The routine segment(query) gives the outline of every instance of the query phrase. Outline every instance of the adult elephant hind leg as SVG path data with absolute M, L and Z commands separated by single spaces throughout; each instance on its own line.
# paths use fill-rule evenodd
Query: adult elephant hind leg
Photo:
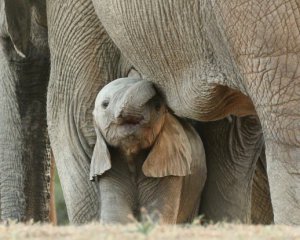
M 251 222 L 254 224 L 272 224 L 274 221 L 273 210 L 271 200 L 269 183 L 267 174 L 266 163 L 265 149 L 264 147 L 257 162 L 255 173 L 253 180 L 252 189 L 251 212 Z
M 262 149 L 263 143 L 261 128 L 259 121 L 256 116 L 242 117 L 236 117 L 232 116 L 228 118 L 214 122 L 209 122 L 205 123 L 198 128 L 205 148 L 207 163 L 207 179 L 202 198 L 200 208 L 200 214 L 204 214 L 208 220 L 217 221 L 223 221 L 251 223 L 251 202 L 252 180 L 254 175 L 256 163 Z

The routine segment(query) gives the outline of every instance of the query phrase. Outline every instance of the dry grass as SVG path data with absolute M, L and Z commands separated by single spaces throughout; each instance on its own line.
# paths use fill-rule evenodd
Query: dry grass
M 145 239 L 149 240 L 168 239 L 199 239 L 203 240 L 208 239 L 226 239 L 230 240 L 239 239 L 249 239 L 253 240 L 264 239 L 300 239 L 300 227 L 278 226 L 252 226 L 225 224 L 202 226 L 194 224 L 195 225 L 175 226 L 161 226 L 155 225 L 151 226 L 140 224 L 134 224 L 125 226 L 115 225 L 107 225 L 93 224 L 82 226 L 68 226 L 60 227 L 48 225 L 30 224 L 7 224 L 5 225 L 0 225 L 0 239 L 9 239 L 13 240 L 20 239 L 45 239 L 58 240 L 62 239 L 83 240 L 91 240 L 95 239 L 108 240 L 136 240 Z

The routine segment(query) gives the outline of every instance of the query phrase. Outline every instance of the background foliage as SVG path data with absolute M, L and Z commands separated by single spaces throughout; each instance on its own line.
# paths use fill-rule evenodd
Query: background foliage
M 60 225 L 65 225 L 69 223 L 66 207 L 66 206 L 60 182 L 59 177 L 57 173 L 57 169 L 55 169 L 55 201 L 57 216 L 57 224 Z

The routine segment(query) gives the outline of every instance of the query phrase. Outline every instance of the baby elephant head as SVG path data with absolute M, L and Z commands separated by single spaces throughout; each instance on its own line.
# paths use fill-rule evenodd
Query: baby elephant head
M 94 113 L 93 111 L 97 140 L 94 149 L 91 166 L 90 176 L 92 180 L 111 168 L 111 163 L 110 154 L 106 144 L 119 149 L 128 156 L 133 156 L 143 149 L 149 149 L 150 152 L 143 165 L 143 171 L 146 176 L 159 177 L 170 175 L 181 176 L 190 174 L 191 152 L 191 146 L 183 128 L 177 119 L 167 112 L 167 108 L 162 99 L 156 91 L 152 83 L 148 81 L 131 78 L 122 78 L 114 81 L 105 86 L 99 93 L 96 99 Z
M 101 90 L 96 99 L 94 113 L 93 111 L 96 131 L 99 131 L 109 145 L 120 149 L 127 155 L 132 155 L 138 152 L 139 150 L 149 148 L 152 144 L 160 131 L 163 124 L 166 111 L 166 108 L 161 99 L 157 94 L 152 83 L 148 81 L 129 78 L 121 78 L 123 79 L 118 79 L 108 84 Z

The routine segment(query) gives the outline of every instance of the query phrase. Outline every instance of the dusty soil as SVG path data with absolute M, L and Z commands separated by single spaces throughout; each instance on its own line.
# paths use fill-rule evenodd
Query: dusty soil
M 125 226 L 115 225 L 106 225 L 94 224 L 82 226 L 68 226 L 60 227 L 48 225 L 42 225 L 36 224 L 32 225 L 16 224 L 5 224 L 0 226 L 0 239 L 10 239 L 14 240 L 19 239 L 42 239 L 61 240 L 59 239 L 90 240 L 96 239 L 107 240 L 130 240 L 151 239 L 155 240 L 162 239 L 166 240 L 170 239 L 199 239 L 203 240 L 208 239 L 212 240 L 217 239 L 226 239 L 230 240 L 239 239 L 249 239 L 253 240 L 260 239 L 300 239 L 300 227 L 278 226 L 253 226 L 237 225 L 221 224 L 217 225 L 201 226 L 197 224 L 181 226 L 164 226 L 141 224 L 134 224 Z

